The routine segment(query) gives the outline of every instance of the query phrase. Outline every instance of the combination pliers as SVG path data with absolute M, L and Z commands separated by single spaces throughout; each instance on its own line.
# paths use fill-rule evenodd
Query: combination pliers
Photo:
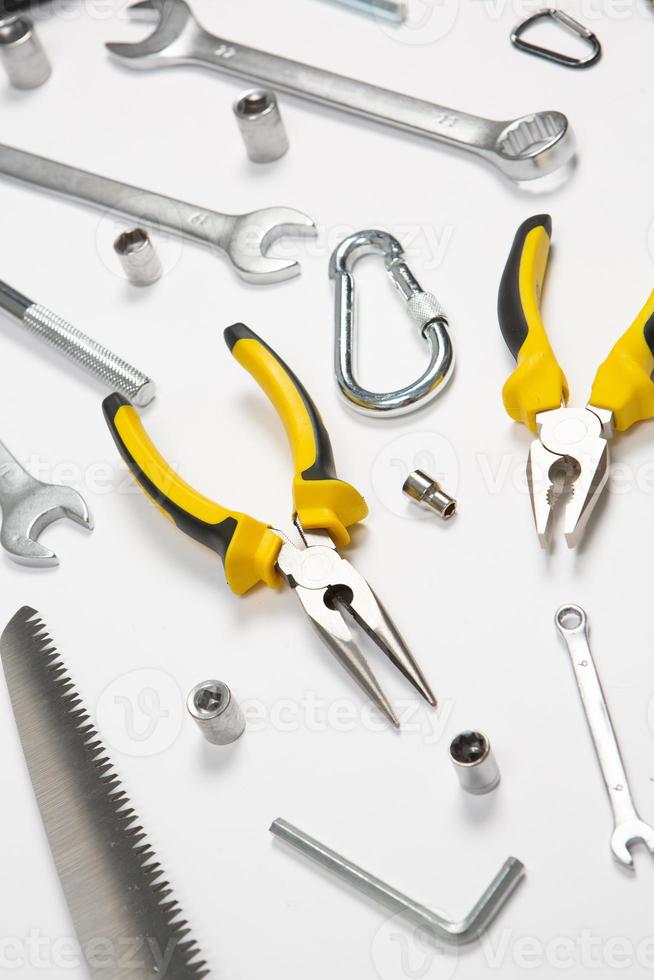
M 294 523 L 302 543 L 297 547 L 285 533 L 240 512 L 224 508 L 193 489 L 170 468 L 146 434 L 136 409 L 120 394 L 111 394 L 103 403 L 104 415 L 119 451 L 139 486 L 183 532 L 217 552 L 223 560 L 227 581 L 233 592 L 241 596 L 260 582 L 275 588 L 283 580 L 291 587 L 324 642 L 382 712 L 398 728 L 399 722 L 343 615 L 349 614 L 433 707 L 436 703 L 433 692 L 395 625 L 361 574 L 335 550 L 351 541 L 347 528 L 367 517 L 367 502 L 353 486 L 337 478 L 330 439 L 322 420 L 306 389 L 278 355 L 247 326 L 237 323 L 224 331 L 225 340 L 234 357 L 257 381 L 278 412 L 289 438 L 295 465 L 293 484 Z
M 552 350 L 541 319 L 540 302 L 550 249 L 552 226 L 550 215 L 542 214 L 527 219 L 517 231 L 501 281 L 498 303 L 499 322 L 506 343 L 518 365 L 503 387 L 503 403 L 510 417 L 525 424 L 539 436 L 531 445 L 526 471 L 537 532 L 542 546 L 549 545 L 555 507 L 560 503 L 565 512 L 564 529 L 568 547 L 575 547 L 608 479 L 609 456 L 608 441 L 616 431 L 624 431 L 640 420 L 654 418 L 654 290 L 628 330 L 619 339 L 597 371 L 586 408 L 568 408 L 569 386 Z

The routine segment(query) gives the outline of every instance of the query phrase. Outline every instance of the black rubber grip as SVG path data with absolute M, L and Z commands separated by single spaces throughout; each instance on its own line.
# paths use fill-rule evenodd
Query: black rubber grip
M 231 352 L 239 340 L 254 340 L 269 352 L 282 368 L 294 385 L 304 404 L 313 431 L 316 454 L 315 463 L 302 472 L 303 479 L 308 481 L 329 480 L 337 479 L 334 456 L 330 439 L 319 412 L 304 385 L 278 354 L 258 335 L 243 323 L 235 323 L 224 330 L 224 338 Z
M 527 236 L 535 228 L 543 227 L 551 239 L 552 231 L 552 220 L 549 214 L 538 214 L 524 221 L 517 230 L 501 279 L 498 296 L 498 317 L 501 331 L 506 344 L 513 357 L 517 359 L 518 354 L 528 334 L 528 325 L 520 298 L 519 277 L 524 246 Z
M 136 481 L 148 496 L 170 516 L 178 528 L 190 537 L 214 551 L 224 560 L 238 525 L 236 518 L 229 517 L 218 523 L 212 524 L 203 521 L 189 513 L 174 502 L 148 478 L 138 463 L 127 449 L 120 436 L 115 422 L 116 416 L 121 408 L 127 406 L 133 408 L 130 402 L 120 394 L 115 393 L 105 398 L 102 405 L 104 416 L 117 448 L 122 458 L 127 465 Z

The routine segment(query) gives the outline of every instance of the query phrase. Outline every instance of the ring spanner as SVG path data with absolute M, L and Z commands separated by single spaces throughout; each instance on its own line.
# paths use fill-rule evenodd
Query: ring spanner
M 107 43 L 109 53 L 130 68 L 146 69 L 180 65 L 194 65 L 214 69 L 312 101 L 469 151 L 492 163 L 513 180 L 526 181 L 552 173 L 570 161 L 574 154 L 574 139 L 566 116 L 559 111 L 539 111 L 508 121 L 496 121 L 461 112 L 228 41 L 210 34 L 197 21 L 185 0 L 144 0 L 128 9 L 147 15 L 156 14 L 160 20 L 153 34 L 139 43 Z
M 615 826 L 610 845 L 614 858 L 623 866 L 633 869 L 634 863 L 629 848 L 636 843 L 643 843 L 654 855 L 654 829 L 639 818 L 633 802 L 623 761 L 605 698 L 589 645 L 587 615 L 581 607 L 574 605 L 565 605 L 558 610 L 555 617 L 556 626 L 567 645 L 587 719 L 613 811 Z
M 262 283 L 282 281 L 299 274 L 300 267 L 297 261 L 272 257 L 266 254 L 268 247 L 284 236 L 305 236 L 317 233 L 313 221 L 299 210 L 283 207 L 272 207 L 241 215 L 222 214 L 110 179 L 21 150 L 0 144 L 0 173 L 38 187 L 124 216 L 177 237 L 183 237 L 224 252 L 240 276 L 249 282 Z

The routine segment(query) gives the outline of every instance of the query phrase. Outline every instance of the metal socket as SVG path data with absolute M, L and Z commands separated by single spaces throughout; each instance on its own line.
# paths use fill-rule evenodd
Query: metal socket
M 496 788 L 500 781 L 500 772 L 487 737 L 481 732 L 468 730 L 463 732 L 455 737 L 450 746 L 450 756 L 462 787 L 465 791 L 474 795 L 482 795 L 490 792 Z
M 249 159 L 256 163 L 265 163 L 272 162 L 282 157 L 289 148 L 288 138 L 275 94 L 269 90 L 255 89 L 244 93 L 234 104 L 233 108 L 245 145 Z
M 404 483 L 403 488 L 403 493 L 416 502 L 425 506 L 436 513 L 444 520 L 448 520 L 456 514 L 457 502 L 443 490 L 439 483 L 419 469 L 411 473 Z
M 114 249 L 130 282 L 137 286 L 146 286 L 152 284 L 161 278 L 163 270 L 159 259 L 146 230 L 139 227 L 121 233 L 114 242 Z
M 244 732 L 246 723 L 244 715 L 227 685 L 219 680 L 211 679 L 196 685 L 191 691 L 187 700 L 187 707 L 190 714 L 196 722 L 206 740 L 215 745 L 225 745 L 236 741 Z
M 3 62 L 11 84 L 18 89 L 26 90 L 38 87 L 45 83 L 51 75 L 51 65 L 35 32 L 33 22 L 27 17 L 22 15 L 0 19 L 0 57 Z

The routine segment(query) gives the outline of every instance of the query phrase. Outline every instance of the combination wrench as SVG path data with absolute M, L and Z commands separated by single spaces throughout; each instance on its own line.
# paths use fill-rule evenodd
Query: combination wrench
M 41 532 L 56 520 L 66 518 L 90 530 L 94 527 L 88 507 L 79 492 L 67 485 L 47 484 L 35 478 L 21 465 L 4 444 L 0 441 L 0 508 L 2 512 L 2 523 L 0 533 L 0 545 L 12 560 L 24 565 L 36 567 L 50 567 L 59 564 L 57 555 L 37 540 Z
M 555 615 L 555 624 L 567 646 L 591 733 L 613 811 L 615 825 L 610 844 L 613 856 L 624 867 L 634 869 L 634 863 L 629 848 L 636 843 L 643 843 L 654 855 L 654 829 L 641 820 L 635 808 L 619 746 L 599 677 L 593 659 L 589 644 L 587 615 L 581 607 L 574 605 L 567 605 L 560 608 Z
M 182 237 L 219 250 L 227 255 L 238 274 L 251 283 L 267 283 L 285 280 L 300 273 L 298 261 L 273 257 L 266 254 L 268 247 L 283 236 L 305 236 L 317 233 L 314 222 L 302 212 L 287 207 L 271 207 L 240 215 L 223 214 L 113 180 L 15 148 L 0 144 L 0 173 L 51 192 L 122 215 L 176 237 Z
M 472 152 L 498 167 L 508 178 L 518 181 L 528 181 L 554 172 L 569 162 L 575 151 L 573 135 L 566 116 L 559 111 L 539 111 L 508 121 L 495 121 L 458 111 L 238 44 L 210 34 L 199 24 L 185 0 L 143 0 L 128 9 L 147 16 L 157 15 L 158 22 L 154 32 L 144 40 L 134 43 L 110 42 L 106 46 L 110 53 L 125 66 L 138 69 L 151 69 L 179 65 L 194 65 L 213 69 L 315 102 Z

